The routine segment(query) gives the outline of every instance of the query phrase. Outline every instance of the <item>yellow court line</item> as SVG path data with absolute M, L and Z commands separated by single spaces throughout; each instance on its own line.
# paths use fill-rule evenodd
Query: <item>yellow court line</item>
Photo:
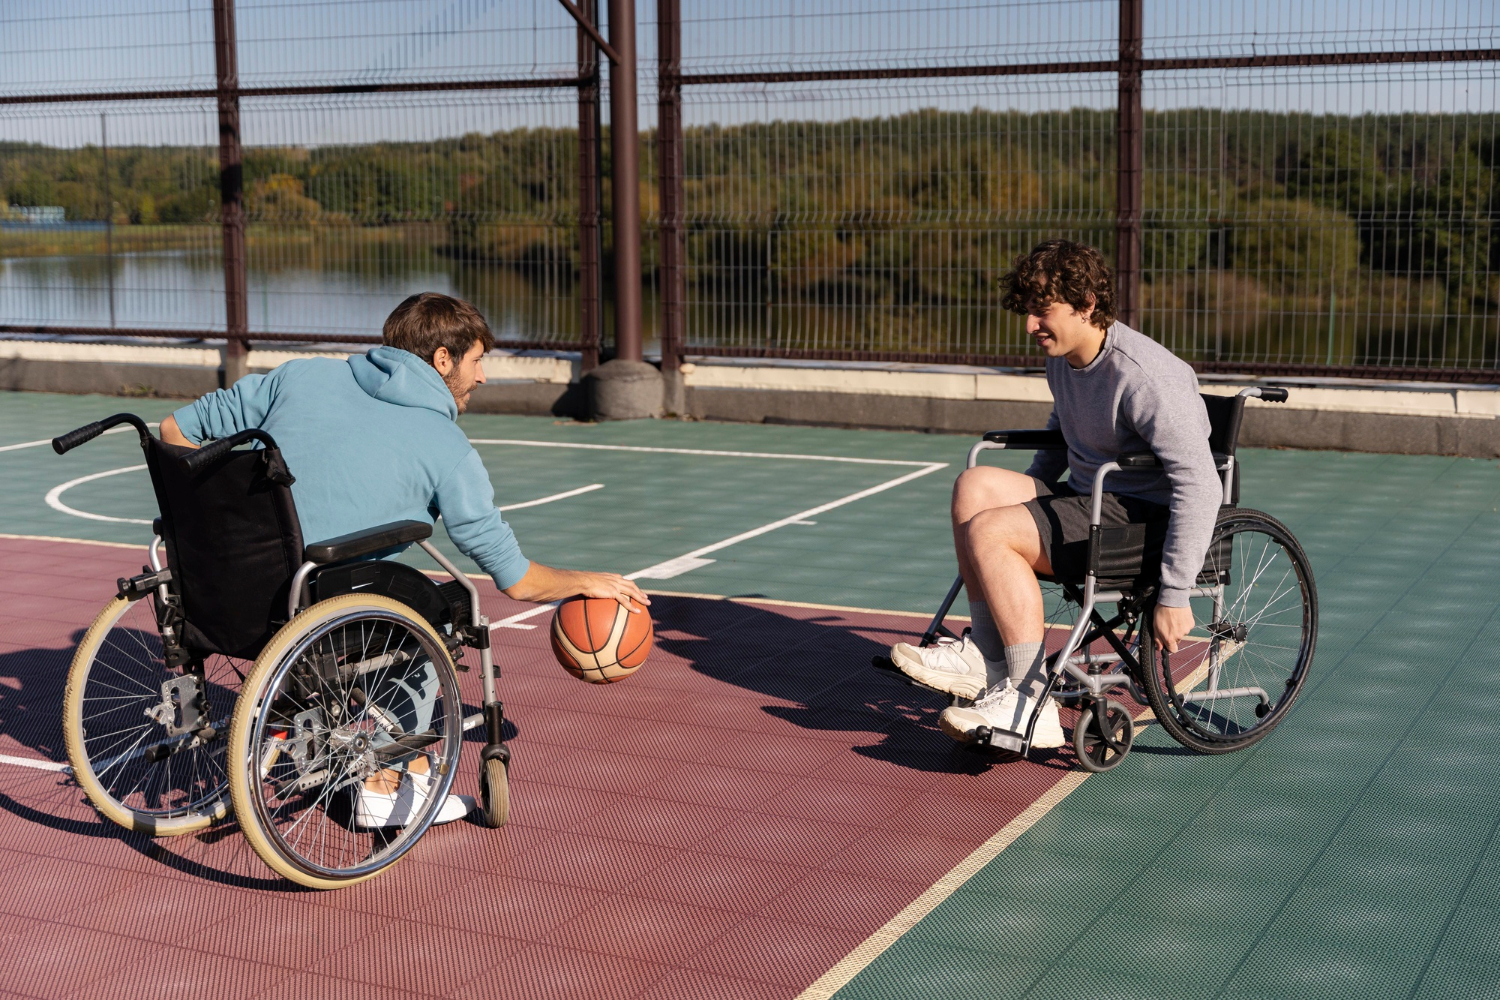
M 917 924 L 939 906 L 1080 785 L 1090 775 L 1080 770 L 1067 775 L 952 869 L 937 882 L 800 994 L 796 1000 L 828 1000 Z

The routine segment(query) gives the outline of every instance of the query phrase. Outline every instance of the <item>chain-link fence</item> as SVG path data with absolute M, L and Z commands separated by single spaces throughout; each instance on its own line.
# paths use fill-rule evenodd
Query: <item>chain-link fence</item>
M 965 4 L 918 0 L 642 0 L 638 16 L 645 339 L 668 365 L 695 354 L 1036 365 L 1020 319 L 999 309 L 996 280 L 1015 254 L 1059 235 L 1099 245 L 1117 266 L 1123 317 L 1205 370 L 1500 380 L 1500 8 L 1467 0 L 1402 0 L 1390 4 L 1107 0 Z M 401 295 L 430 288 L 474 299 L 509 345 L 581 349 L 590 363 L 611 323 L 613 238 L 600 213 L 611 204 L 607 61 L 557 0 L 301 3 L 135 0 L 68 13 L 20 3 L 0 12 L 0 330 L 50 336 L 108 332 L 261 341 L 369 338 Z M 601 2 L 585 2 L 578 13 L 597 23 Z

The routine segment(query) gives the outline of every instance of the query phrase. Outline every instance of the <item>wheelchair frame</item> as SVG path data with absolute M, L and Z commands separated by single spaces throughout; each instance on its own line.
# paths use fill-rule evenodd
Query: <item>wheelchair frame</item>
M 1055 579 L 1066 598 L 1078 605 L 1078 614 L 1062 647 L 1045 658 L 1048 685 L 1033 706 L 1023 734 L 979 726 L 971 745 L 998 748 L 1025 756 L 1030 752 L 1037 722 L 1048 698 L 1088 703 L 1101 723 L 1098 736 L 1114 757 L 1106 766 L 1092 766 L 1079 746 L 1079 762 L 1089 770 L 1104 770 L 1115 765 L 1129 749 L 1133 724 L 1126 718 L 1123 741 L 1101 719 L 1111 710 L 1108 694 L 1124 687 L 1138 703 L 1146 704 L 1144 668 L 1137 657 L 1141 639 L 1136 624 L 1153 602 L 1154 586 L 1137 593 L 1099 587 L 1102 505 L 1106 475 L 1122 469 L 1161 467 L 1154 453 L 1125 454 L 1097 469 L 1092 481 L 1087 565 L 1081 593 L 1075 583 Z M 965 468 L 975 468 L 983 451 L 1024 449 L 1041 450 L 1068 447 L 1059 430 L 988 431 L 969 451 Z M 1223 663 L 1217 642 L 1211 645 L 1207 669 L 1208 689 L 1192 692 L 1197 703 L 1247 696 L 1258 696 L 1261 705 L 1271 704 L 1271 694 L 1259 686 L 1218 687 Z M 956 640 L 961 637 L 942 624 L 965 583 L 960 575 L 951 586 L 922 637 L 921 646 L 930 647 L 944 637 Z M 1216 467 L 1222 480 L 1224 506 L 1233 506 L 1238 470 L 1234 453 L 1215 453 Z M 1189 597 L 1212 599 L 1215 621 L 1223 616 L 1225 587 L 1223 581 L 1191 589 Z M 1289 396 L 1285 388 L 1249 387 L 1235 395 L 1283 403 Z M 1121 610 L 1108 621 L 1097 610 L 1101 603 L 1115 603 Z M 1091 653 L 1086 650 L 1102 638 L 1111 646 L 1112 653 Z M 1128 628 L 1124 640 L 1115 632 L 1123 623 Z M 1065 676 L 1073 686 L 1059 690 Z

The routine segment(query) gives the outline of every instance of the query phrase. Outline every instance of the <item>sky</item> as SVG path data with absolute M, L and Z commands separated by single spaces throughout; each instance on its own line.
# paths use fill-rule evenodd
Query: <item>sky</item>
M 996 3 L 950 0 L 683 0 L 685 72 L 970 64 L 1110 59 L 1117 51 L 1117 0 L 1038 0 Z M 576 69 L 574 24 L 556 0 L 237 0 L 240 82 L 248 86 L 568 76 Z M 0 7 L 0 95 L 214 86 L 211 0 L 7 0 Z M 1146 0 L 1146 57 L 1443 48 L 1500 47 L 1500 2 L 1493 0 Z M 1146 76 L 1146 107 L 1258 108 L 1316 113 L 1493 111 L 1500 107 L 1500 63 L 1155 73 Z M 1113 75 L 1001 77 L 866 83 L 713 86 L 689 88 L 684 104 L 687 124 L 883 116 L 922 108 L 1020 110 L 1115 106 Z M 577 121 L 573 91 L 526 90 L 368 97 L 247 99 L 243 106 L 245 142 L 251 145 L 306 145 L 429 138 L 532 126 L 570 127 Z M 213 101 L 95 105 L 16 105 L 0 107 L 0 139 L 75 145 L 99 142 L 100 111 L 108 112 L 111 144 L 213 145 L 217 140 Z M 655 121 L 655 2 L 637 0 L 642 126 Z

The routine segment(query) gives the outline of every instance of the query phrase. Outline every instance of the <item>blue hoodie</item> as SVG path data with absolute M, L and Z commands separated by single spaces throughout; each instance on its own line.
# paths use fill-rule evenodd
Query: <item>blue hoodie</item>
M 518 583 L 530 565 L 494 503 L 494 491 L 482 461 L 455 421 L 459 413 L 453 396 L 437 371 L 416 355 L 387 345 L 343 361 L 321 358 L 292 360 L 265 374 L 246 375 L 231 388 L 214 392 L 175 412 L 175 420 L 186 439 L 199 444 L 249 428 L 262 428 L 275 438 L 296 481 L 292 488 L 305 542 L 310 543 L 397 520 L 442 518 L 451 540 L 503 589 Z

